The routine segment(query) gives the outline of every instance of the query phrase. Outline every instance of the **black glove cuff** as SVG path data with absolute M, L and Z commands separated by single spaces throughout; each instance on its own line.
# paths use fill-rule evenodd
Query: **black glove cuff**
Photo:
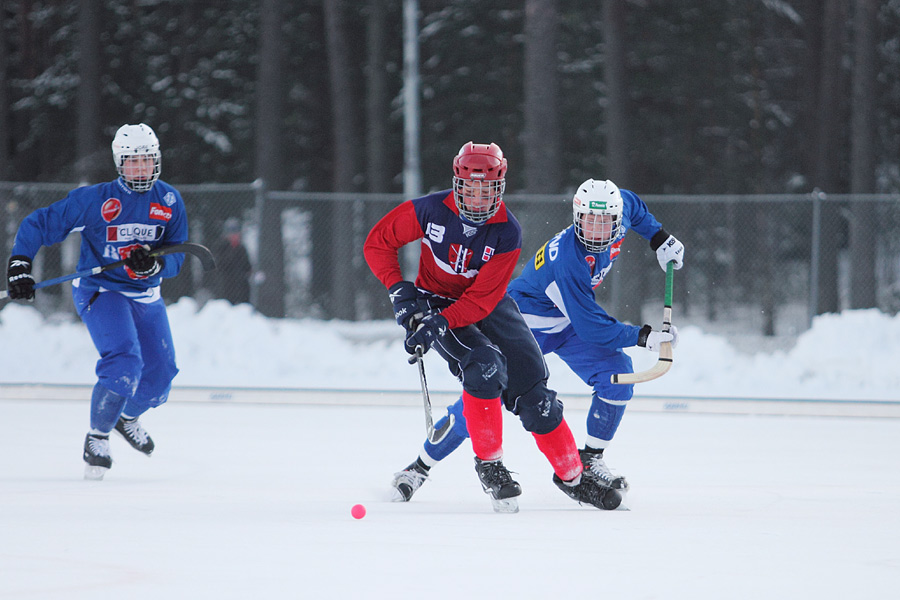
M 15 269 L 19 271 L 17 274 L 26 273 L 30 273 L 32 268 L 32 259 L 24 255 L 15 255 L 10 257 L 8 265 L 8 270 Z M 13 262 L 20 262 L 24 264 L 13 267 Z
M 137 277 L 150 277 L 155 275 L 162 271 L 165 265 L 163 257 L 153 257 L 154 261 L 149 268 L 144 270 L 140 270 L 132 269 Z
M 638 337 L 637 345 L 641 347 L 646 347 L 648 338 L 651 332 L 653 331 L 651 326 L 648 324 L 646 324 L 641 327 Z
M 410 282 L 406 281 L 407 280 L 403 280 L 388 288 L 389 295 L 394 293 L 402 288 L 406 287 Z
M 651 249 L 655 252 L 666 240 L 671 235 L 662 228 L 656 233 L 651 237 L 650 243 Z

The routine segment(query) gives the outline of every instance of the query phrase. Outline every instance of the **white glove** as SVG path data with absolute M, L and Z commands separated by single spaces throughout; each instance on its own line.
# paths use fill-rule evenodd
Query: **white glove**
M 651 351 L 655 352 L 659 352 L 662 343 L 671 342 L 673 350 L 677 346 L 678 340 L 678 333 L 676 325 L 670 325 L 670 332 L 663 332 L 651 331 L 647 337 L 646 348 Z
M 684 246 L 678 239 L 670 235 L 656 251 L 658 261 L 663 271 L 666 271 L 667 263 L 671 261 L 675 263 L 673 268 L 677 270 L 681 269 L 683 265 L 684 250 Z

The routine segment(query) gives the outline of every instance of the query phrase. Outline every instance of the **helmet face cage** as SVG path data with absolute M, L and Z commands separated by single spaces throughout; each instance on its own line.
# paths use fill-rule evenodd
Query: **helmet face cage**
M 112 144 L 112 149 L 118 174 L 130 189 L 140 193 L 150 190 L 158 179 L 161 171 L 161 157 L 158 140 L 152 129 L 144 124 L 122 126 L 117 132 Z M 152 169 L 147 173 L 147 166 L 129 164 L 133 158 L 145 158 L 152 162 Z
M 454 197 L 456 205 L 461 215 L 473 223 L 478 224 L 484 223 L 498 212 L 505 189 L 505 180 L 488 180 L 468 179 L 454 176 L 453 181 Z
M 502 203 L 502 197 L 505 190 L 505 176 L 507 163 L 500 148 L 495 144 L 477 144 L 469 142 L 463 145 L 453 162 L 454 173 L 453 184 L 454 201 L 461 216 L 476 225 L 486 222 L 498 212 Z
M 578 189 L 573 199 L 573 220 L 576 236 L 589 252 L 595 253 L 607 250 L 622 234 L 623 224 L 622 225 L 623 203 L 618 187 L 610 181 L 602 181 L 587 180 Z M 586 225 L 591 229 L 590 235 L 585 232 Z M 601 228 L 598 236 L 597 226 Z

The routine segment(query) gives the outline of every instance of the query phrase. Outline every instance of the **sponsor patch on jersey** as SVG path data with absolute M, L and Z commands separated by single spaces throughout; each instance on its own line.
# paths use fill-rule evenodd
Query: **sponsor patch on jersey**
M 161 238 L 165 228 L 165 226 L 140 223 L 131 223 L 107 227 L 107 242 L 127 242 L 138 241 L 142 242 L 155 241 Z
M 169 221 L 172 216 L 172 209 L 161 205 L 157 203 L 150 203 L 149 218 L 156 220 Z
M 121 201 L 118 199 L 113 197 L 106 200 L 101 207 L 101 215 L 104 221 L 108 223 L 117 218 L 121 214 L 122 206 Z
M 163 201 L 167 206 L 171 206 L 175 204 L 176 200 L 175 194 L 172 192 L 168 192 L 163 196 Z
M 464 224 L 466 223 L 461 223 L 463 230 L 464 235 L 467 237 L 471 237 L 477 233 L 477 228 Z
M 494 254 L 495 250 L 494 248 L 485 245 L 482 257 L 482 262 L 488 262 Z
M 592 274 L 593 272 L 595 267 L 596 261 L 595 257 L 592 255 L 587 255 L 585 258 L 590 268 L 591 272 Z
M 535 266 L 535 270 L 540 269 L 545 263 L 545 252 L 547 244 L 545 243 L 537 252 L 535 255 L 534 262 Z
M 621 247 L 624 241 L 624 236 L 623 238 L 614 243 L 610 247 L 610 258 L 615 259 L 621 251 Z

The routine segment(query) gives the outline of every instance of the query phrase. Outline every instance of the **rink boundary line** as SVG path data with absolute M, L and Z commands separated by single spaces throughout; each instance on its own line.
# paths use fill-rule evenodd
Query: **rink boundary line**
M 900 418 L 900 401 L 881 400 L 796 399 L 654 396 L 637 395 L 630 401 L 629 412 L 754 415 L 767 416 L 815 416 Z M 419 390 L 375 390 L 229 387 L 195 386 L 177 386 L 172 389 L 170 402 L 187 403 L 314 405 L 332 406 L 421 406 L 422 399 Z M 77 384 L 52 384 L 0 383 L 0 400 L 73 400 L 88 401 L 93 385 Z M 559 394 L 567 407 L 584 410 L 589 406 L 589 394 Z M 437 390 L 430 393 L 437 410 L 455 401 L 459 393 Z

